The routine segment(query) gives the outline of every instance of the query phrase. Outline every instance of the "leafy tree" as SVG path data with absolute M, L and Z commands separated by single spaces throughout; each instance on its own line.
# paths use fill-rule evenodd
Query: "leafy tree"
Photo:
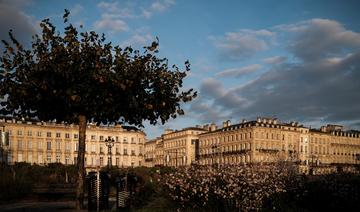
M 111 42 L 106 43 L 104 34 L 100 35 L 93 31 L 79 32 L 75 26 L 68 22 L 69 11 L 65 10 L 63 18 L 65 24 L 64 33 L 60 33 L 48 19 L 44 19 L 40 24 L 42 34 L 33 36 L 32 47 L 26 50 L 14 37 L 10 29 L 9 36 L 12 43 L 2 40 L 6 50 L 0 59 L 0 82 L 1 114 L 9 115 L 22 118 L 36 118 L 40 120 L 62 122 L 69 124 L 73 123 L 79 125 L 79 145 L 77 161 L 78 169 L 77 208 L 83 208 L 85 170 L 84 165 L 85 137 L 87 122 L 94 122 L 101 124 L 127 123 L 137 126 L 142 126 L 142 121 L 147 120 L 153 125 L 159 122 L 163 124 L 169 119 L 185 113 L 181 108 L 181 103 L 190 101 L 197 95 L 192 89 L 181 91 L 183 80 L 190 68 L 189 62 L 185 62 L 186 70 L 182 71 L 176 66 L 169 67 L 167 58 L 157 58 L 158 48 L 158 40 L 153 42 L 150 47 L 145 47 L 142 53 L 129 47 L 123 49 L 118 46 L 113 46 Z

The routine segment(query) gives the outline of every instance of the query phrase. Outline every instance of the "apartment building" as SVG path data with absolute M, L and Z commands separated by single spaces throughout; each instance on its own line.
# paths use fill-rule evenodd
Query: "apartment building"
M 175 131 L 170 129 L 165 130 L 164 134 L 161 135 L 161 137 L 154 139 L 150 141 L 145 144 L 147 159 L 148 162 L 152 161 L 152 165 L 149 162 L 149 166 L 173 166 L 176 167 L 180 166 L 189 165 L 196 160 L 196 151 L 199 151 L 198 144 L 199 134 L 206 132 L 208 130 L 198 126 L 196 127 L 190 127 Z
M 227 164 L 250 163 L 263 163 L 281 161 L 290 161 L 305 165 L 314 164 L 359 164 L 360 160 L 360 131 L 343 131 L 343 127 L 336 125 L 327 125 L 318 130 L 305 127 L 296 122 L 282 123 L 276 119 L 268 118 L 259 118 L 254 121 L 243 121 L 237 124 L 231 125 L 229 121 L 223 123 L 223 127 L 219 129 L 214 129 L 199 135 L 199 144 L 200 148 L 199 161 L 200 164 L 213 164 L 218 163 Z
M 18 162 L 26 162 L 34 164 L 45 164 L 52 163 L 75 164 L 77 160 L 78 142 L 78 126 L 35 121 L 28 121 L 6 118 L 0 118 L 0 126 L 4 126 L 5 131 L 9 133 L 9 145 L 2 148 L 6 150 L 6 161 L 11 164 Z M 108 164 L 109 153 L 105 141 L 109 137 L 115 140 L 114 145 L 112 148 L 112 165 L 120 167 L 139 166 L 144 165 L 144 155 L 145 133 L 134 127 L 115 125 L 117 126 L 97 126 L 94 124 L 89 124 L 86 133 L 86 143 L 85 166 L 88 169 L 93 169 L 97 167 L 102 167 Z

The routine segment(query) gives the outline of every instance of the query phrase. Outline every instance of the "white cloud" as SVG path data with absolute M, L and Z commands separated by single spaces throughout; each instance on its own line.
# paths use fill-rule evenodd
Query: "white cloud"
M 84 7 L 82 5 L 78 4 L 77 4 L 70 9 L 71 15 L 71 16 L 75 16 L 80 14 L 84 9 Z
M 263 60 L 264 62 L 270 64 L 277 64 L 285 62 L 287 59 L 287 57 L 283 56 L 273 56 L 275 57 L 271 57 L 265 58 Z
M 139 16 L 137 15 L 135 15 L 134 9 L 126 6 L 120 6 L 118 2 L 111 2 L 113 3 L 107 2 L 101 2 L 97 4 L 97 7 L 102 10 L 104 10 L 104 12 L 102 15 L 107 17 L 110 18 L 135 18 Z
M 220 50 L 220 54 L 222 59 L 233 60 L 242 60 L 252 56 L 258 52 L 267 50 L 272 43 L 275 38 L 276 34 L 275 33 L 265 29 L 259 30 L 242 29 L 242 30 L 235 32 L 227 32 L 224 36 L 218 37 L 210 36 L 210 40 L 212 40 L 215 46 Z
M 208 120 L 217 116 L 213 115 L 214 111 L 227 116 L 239 119 L 241 117 L 254 118 L 258 116 L 275 116 L 284 120 L 296 120 L 305 123 L 321 122 L 326 123 L 344 123 L 358 128 L 360 124 L 360 84 L 358 80 L 360 76 L 360 33 L 346 28 L 340 23 L 334 20 L 318 19 L 314 19 L 303 22 L 277 27 L 277 36 L 282 36 L 285 47 L 292 59 L 288 61 L 287 57 L 278 56 L 262 59 L 270 66 L 268 71 L 260 74 L 260 76 L 245 84 L 241 84 L 236 88 L 225 88 L 226 82 L 221 82 L 219 78 L 215 79 L 206 79 L 201 82 L 198 99 L 191 108 L 200 116 L 199 120 Z M 217 74 L 217 76 L 235 76 L 243 71 L 239 69 L 230 69 Z M 256 33 L 270 37 L 274 35 L 264 32 L 254 33 L 250 31 L 246 35 L 252 34 L 257 39 Z M 227 35 L 222 39 L 223 43 L 233 37 L 237 38 L 243 36 Z
M 95 22 L 94 25 L 95 30 L 103 30 L 108 31 L 114 33 L 126 31 L 128 31 L 129 28 L 127 24 L 123 20 L 119 19 L 112 19 L 108 17 L 105 16 L 100 19 L 100 20 Z
M 239 68 L 235 68 L 227 69 L 216 74 L 216 76 L 223 77 L 240 77 L 248 73 L 254 72 L 255 71 L 261 68 L 262 66 L 258 64 L 254 64 Z
M 143 34 L 145 35 L 138 34 L 136 34 L 134 35 L 125 41 L 123 42 L 121 46 L 137 46 L 141 47 L 150 45 L 153 42 L 151 41 L 155 41 L 155 38 L 149 34 Z
M 150 18 L 155 13 L 163 12 L 167 10 L 169 8 L 175 4 L 175 0 L 157 0 L 151 4 L 149 8 L 143 8 L 142 11 L 142 15 L 146 18 Z

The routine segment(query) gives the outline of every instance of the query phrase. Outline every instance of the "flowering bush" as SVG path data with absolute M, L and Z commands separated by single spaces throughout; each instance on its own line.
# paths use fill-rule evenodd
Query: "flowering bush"
M 291 187 L 286 186 L 294 180 L 294 170 L 291 166 L 282 164 L 270 165 L 265 165 L 253 164 L 251 165 L 234 165 L 202 166 L 196 165 L 189 167 L 180 168 L 175 172 L 164 175 L 162 181 L 167 189 L 169 190 L 169 194 L 173 200 L 177 201 L 183 209 L 195 208 L 200 209 L 208 207 L 220 207 L 224 210 L 238 210 L 245 211 L 261 209 L 263 201 L 268 197 L 276 193 L 284 192 Z

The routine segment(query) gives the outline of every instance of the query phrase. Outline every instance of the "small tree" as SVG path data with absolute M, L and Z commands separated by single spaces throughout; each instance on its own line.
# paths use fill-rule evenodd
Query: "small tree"
M 86 126 L 88 122 L 95 122 L 99 124 L 126 123 L 141 127 L 144 120 L 148 120 L 152 125 L 160 121 L 163 125 L 169 118 L 173 118 L 184 113 L 179 104 L 190 101 L 197 95 L 192 89 L 181 91 L 183 79 L 190 67 L 188 62 L 185 62 L 186 71 L 180 71 L 175 65 L 169 68 L 167 58 L 157 58 L 158 48 L 158 40 L 153 42 L 150 47 L 144 47 L 144 52 L 134 51 L 131 47 L 121 48 L 105 42 L 105 35 L 100 36 L 94 31 L 79 33 L 76 27 L 68 22 L 69 13 L 66 9 L 63 18 L 65 24 L 64 33 L 60 34 L 48 19 L 43 20 L 40 24 L 42 31 L 41 35 L 34 35 L 31 49 L 25 49 L 14 37 L 10 30 L 9 34 L 12 44 L 2 40 L 6 49 L 0 59 L 0 81 L 1 113 L 22 118 L 36 118 L 40 120 L 62 122 L 69 124 L 74 123 L 79 125 L 79 144 L 77 164 L 78 168 L 78 181 L 76 205 L 78 209 L 83 208 L 85 171 L 84 166 L 84 159 Z

